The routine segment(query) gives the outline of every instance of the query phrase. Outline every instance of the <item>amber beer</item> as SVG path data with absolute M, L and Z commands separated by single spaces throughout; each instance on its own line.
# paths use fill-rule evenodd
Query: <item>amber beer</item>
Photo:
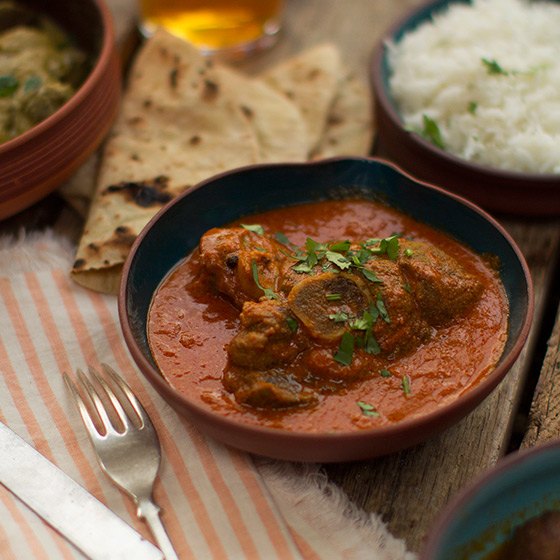
M 162 26 L 172 33 L 193 43 L 204 51 L 249 51 L 267 47 L 274 42 L 280 23 L 283 0 L 141 0 L 142 18 L 142 31 L 149 36 L 158 26 Z

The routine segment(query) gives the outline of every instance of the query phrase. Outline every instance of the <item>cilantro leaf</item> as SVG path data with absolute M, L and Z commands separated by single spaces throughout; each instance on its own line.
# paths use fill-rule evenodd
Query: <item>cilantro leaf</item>
M 265 296 L 269 299 L 279 299 L 279 295 L 275 294 L 273 290 L 266 288 L 262 287 L 259 281 L 258 272 L 258 268 L 255 259 L 252 259 L 251 263 L 252 271 L 253 278 L 257 286 L 263 291 Z
M 263 225 L 255 224 L 240 224 L 242 228 L 262 236 L 263 234 L 264 236 L 264 230 L 262 226 Z
M 16 91 L 19 86 L 19 82 L 15 76 L 11 74 L 6 75 L 0 75 L 0 97 L 8 97 L 12 95 Z
M 346 312 L 342 311 L 341 311 L 333 314 L 329 314 L 329 319 L 333 320 L 335 323 L 344 322 L 348 320 L 349 316 Z
M 411 386 L 411 380 L 409 375 L 405 375 L 404 377 L 403 375 L 401 386 L 406 396 L 410 394 Z
M 436 122 L 425 114 L 423 116 L 423 123 L 424 127 L 423 132 L 424 137 L 431 141 L 435 145 L 441 149 L 445 149 L 440 130 Z
M 353 336 L 349 332 L 345 332 L 342 337 L 339 348 L 334 355 L 334 360 L 344 365 L 348 366 L 351 364 L 354 348 L 355 341 Z
M 508 76 L 509 72 L 503 70 L 496 60 L 489 60 L 485 58 L 482 58 L 481 61 L 487 67 L 488 74 L 493 75 L 501 75 Z
M 38 76 L 30 76 L 25 82 L 23 88 L 23 92 L 26 94 L 36 91 L 42 86 L 42 79 Z
M 380 293 L 378 293 L 376 304 L 377 310 L 378 310 L 381 317 L 386 323 L 390 324 L 390 318 L 388 313 L 386 309 Z
M 343 270 L 350 268 L 352 263 L 347 257 L 338 252 L 328 250 L 325 254 L 326 259 L 330 262 L 334 264 Z
M 380 414 L 376 411 L 374 406 L 369 404 L 362 401 L 357 401 L 357 404 L 360 409 L 361 410 L 363 415 L 371 417 L 376 417 Z
M 291 246 L 292 245 L 288 238 L 282 233 L 280 232 L 276 232 L 274 235 L 275 239 L 281 243 L 285 245 Z

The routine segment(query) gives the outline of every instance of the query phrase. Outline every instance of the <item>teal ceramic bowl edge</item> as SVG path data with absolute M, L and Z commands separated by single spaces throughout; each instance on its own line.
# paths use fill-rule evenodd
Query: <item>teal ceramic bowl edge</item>
M 414 444 L 447 427 L 469 412 L 489 394 L 512 366 L 527 337 L 533 315 L 533 288 L 528 268 L 521 253 L 507 232 L 491 217 L 475 205 L 439 188 L 416 181 L 392 164 L 376 158 L 334 158 L 311 163 L 258 165 L 224 173 L 201 183 L 171 202 L 152 219 L 137 239 L 123 268 L 119 297 L 119 313 L 126 342 L 138 366 L 171 402 L 183 409 L 185 404 L 180 396 L 169 389 L 164 380 L 155 373 L 157 369 L 150 355 L 146 331 L 146 319 L 152 295 L 164 277 L 187 253 L 194 249 L 203 233 L 212 227 L 220 226 L 252 213 L 283 206 L 356 194 L 384 202 L 420 221 L 446 232 L 479 252 L 489 252 L 498 256 L 502 263 L 502 276 L 507 295 L 513 305 L 507 347 L 497 368 L 486 380 L 462 397 L 459 404 L 408 425 L 406 420 L 393 429 L 379 430 L 378 436 L 358 433 L 345 436 L 345 441 L 355 440 L 354 451 L 332 457 L 328 447 L 335 447 L 335 437 L 332 442 L 319 440 L 317 450 L 324 444 L 324 453 L 310 451 L 310 455 L 303 460 L 354 460 L 382 454 Z M 264 454 L 276 453 L 275 449 L 251 448 L 248 440 L 240 437 L 238 444 L 246 450 Z M 395 436 L 405 433 L 408 437 L 402 444 Z M 189 402 L 187 406 L 198 414 L 204 414 Z M 229 426 L 219 425 L 218 438 Z M 212 423 L 224 424 L 225 420 L 210 419 Z M 281 458 L 299 459 L 299 455 Z M 288 440 L 292 434 L 284 434 Z
M 463 490 L 443 511 L 435 522 L 419 560 L 482 560 L 512 535 L 517 526 L 549 509 L 560 510 L 560 441 L 554 441 L 532 449 L 515 452 L 498 461 L 496 466 L 483 473 Z

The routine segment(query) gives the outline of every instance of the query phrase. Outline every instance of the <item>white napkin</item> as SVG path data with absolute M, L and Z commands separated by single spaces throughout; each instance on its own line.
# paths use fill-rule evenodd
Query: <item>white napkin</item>
M 392 536 L 378 517 L 356 509 L 336 486 L 329 482 L 318 466 L 257 459 L 208 438 L 173 411 L 136 369 L 123 340 L 118 319 L 116 298 L 91 292 L 72 283 L 67 274 L 76 247 L 49 231 L 42 234 L 0 240 L 0 419 L 12 429 L 153 542 L 146 525 L 136 519 L 132 501 L 109 481 L 100 468 L 79 416 L 61 376 L 64 371 L 74 374 L 75 368 L 107 362 L 123 375 L 152 417 L 162 443 L 164 458 L 155 490 L 155 499 L 163 508 L 163 520 L 181 559 L 269 559 L 316 560 L 323 559 L 414 560 L 415 554 L 406 551 L 404 543 Z M 83 555 L 62 538 L 0 484 L 0 559 L 83 559 Z

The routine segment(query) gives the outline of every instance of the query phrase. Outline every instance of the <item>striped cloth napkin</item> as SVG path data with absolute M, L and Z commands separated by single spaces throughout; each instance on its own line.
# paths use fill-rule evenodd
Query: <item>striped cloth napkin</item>
M 207 438 L 166 404 L 137 370 L 123 340 L 118 319 L 116 297 L 97 294 L 75 285 L 67 275 L 75 248 L 51 232 L 34 236 L 0 240 L 0 420 L 7 425 L 146 537 L 154 542 L 145 524 L 137 519 L 132 501 L 109 481 L 101 470 L 71 397 L 64 383 L 62 373 L 106 362 L 122 374 L 147 410 L 159 434 L 163 450 L 163 461 L 154 496 L 163 509 L 162 517 L 180 558 L 201 560 L 244 559 L 316 560 L 325 559 L 413 560 L 414 554 L 407 552 L 403 542 L 392 537 L 378 518 L 355 509 L 338 489 L 327 482 L 317 465 L 303 465 L 257 459 Z M 84 556 L 0 484 L 0 556 L 3 560 L 80 559 Z

